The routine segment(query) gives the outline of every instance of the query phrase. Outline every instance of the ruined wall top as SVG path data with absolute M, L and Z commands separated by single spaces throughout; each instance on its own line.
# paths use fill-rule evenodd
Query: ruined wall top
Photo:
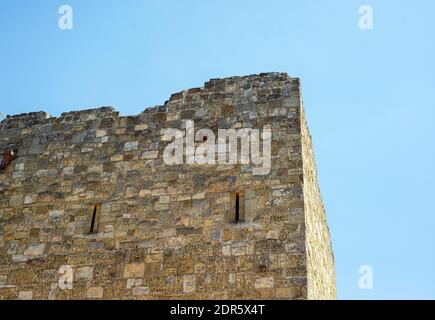
M 302 129 L 300 81 L 283 73 L 266 73 L 257 75 L 209 80 L 203 87 L 190 89 L 174 94 L 162 105 L 149 108 L 134 116 L 122 116 L 112 107 L 66 112 L 57 117 L 40 112 L 9 116 L 0 125 L 0 170 L 0 210 L 0 300 L 27 297 L 46 299 L 274 299 L 332 298 L 335 292 L 333 261 L 320 193 L 316 187 L 315 163 L 307 127 Z M 64 266 L 71 271 L 71 288 L 65 291 L 61 285 Z M 166 129 L 174 129 L 184 137 L 174 142 L 161 132 Z M 219 141 L 221 128 L 234 134 L 228 145 Z M 173 162 L 171 149 L 175 146 L 181 150 Z M 206 160 L 200 152 L 205 145 L 209 146 Z M 250 152 L 248 158 L 238 151 L 239 147 Z M 321 255 L 311 253 L 320 248 Z M 230 146 L 235 141 L 235 150 Z
M 251 101 L 260 102 L 283 96 L 290 96 L 292 81 L 299 85 L 299 79 L 290 77 L 285 73 L 271 72 L 273 73 L 262 73 L 255 75 L 241 76 L 237 76 L 220 79 L 212 79 L 205 83 L 203 87 L 193 88 L 172 94 L 169 100 L 162 105 L 146 108 L 142 113 L 162 113 L 180 111 L 184 108 L 193 109 L 202 105 L 207 101 L 221 101 L 230 100 L 234 103 L 245 103 Z M 54 117 L 43 111 L 19 114 L 15 115 L 8 115 L 0 124 L 0 130 L 4 129 L 23 128 L 39 125 L 66 122 L 93 120 L 97 118 L 112 117 L 120 116 L 114 107 L 107 106 L 98 108 L 67 112 L 62 113 L 59 117 Z M 288 92 L 280 92 L 274 91 L 274 88 L 283 86 L 288 84 Z M 241 96 L 240 91 L 246 92 Z

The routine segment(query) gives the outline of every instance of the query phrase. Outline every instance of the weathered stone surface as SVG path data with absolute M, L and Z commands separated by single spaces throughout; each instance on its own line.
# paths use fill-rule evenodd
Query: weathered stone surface
M 144 263 L 133 263 L 125 265 L 124 270 L 124 278 L 140 278 L 144 276 L 145 268 L 145 267 Z
M 87 290 L 87 298 L 94 299 L 99 299 L 103 298 L 104 290 L 102 287 L 92 287 Z
M 126 142 L 124 147 L 124 151 L 128 151 L 137 150 L 138 146 L 138 141 L 133 141 L 129 142 Z
M 254 285 L 256 289 L 269 288 L 273 288 L 274 286 L 274 278 L 272 277 L 262 277 L 264 278 L 260 278 L 256 279 L 255 284 L 256 285 Z
M 27 256 L 33 257 L 42 255 L 45 247 L 45 244 L 33 244 L 35 245 L 31 245 L 24 251 L 24 255 Z
M 194 293 L 196 289 L 196 277 L 193 275 L 185 275 L 183 281 L 183 292 L 186 293 Z
M 294 299 L 335 299 L 334 262 L 323 205 L 317 183 L 314 156 L 301 102 L 299 80 L 282 73 L 269 73 L 257 75 L 210 80 L 201 88 L 194 88 L 174 95 L 162 106 L 147 109 L 138 115 L 124 117 L 110 107 L 62 113 L 57 119 L 41 112 L 12 116 L 0 124 L 0 152 L 12 147 L 18 149 L 18 156 L 0 175 L 0 299 Z M 185 129 L 186 120 L 195 120 L 195 130 L 210 129 L 217 137 L 218 129 L 271 128 L 271 171 L 265 175 L 253 175 L 253 163 L 228 165 L 220 164 L 194 164 L 166 165 L 162 157 L 169 142 L 162 140 L 162 128 Z M 235 193 L 239 194 L 239 210 L 243 210 L 242 219 L 235 221 Z M 211 140 L 213 136 L 200 134 L 195 146 Z
M 82 267 L 78 268 L 75 274 L 75 278 L 77 281 L 84 280 L 90 281 L 93 277 L 94 267 L 85 266 L 87 267 Z
M 10 198 L 10 206 L 12 207 L 16 207 L 21 206 L 21 205 L 23 202 L 23 195 L 12 195 Z
M 335 277 L 334 258 L 332 252 L 331 240 L 328 227 L 326 223 L 326 215 L 317 180 L 317 174 L 313 149 L 311 139 L 306 122 L 304 112 L 302 107 L 301 119 L 302 127 L 302 146 L 304 174 L 304 212 L 307 226 L 306 237 L 306 245 L 308 253 L 307 258 L 308 299 L 330 299 L 336 297 Z
M 132 289 L 132 294 L 136 296 L 148 295 L 150 291 L 149 287 L 136 287 Z
M 18 295 L 18 299 L 21 300 L 32 300 L 33 298 L 33 292 L 31 291 L 20 291 Z

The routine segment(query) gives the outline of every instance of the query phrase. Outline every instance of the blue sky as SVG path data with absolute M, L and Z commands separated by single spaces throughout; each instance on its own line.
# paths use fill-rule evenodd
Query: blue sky
M 43 110 L 55 116 L 67 111 L 107 105 L 115 106 L 123 115 L 137 114 L 147 107 L 163 103 L 172 93 L 201 85 L 210 78 L 274 71 L 286 72 L 301 79 L 306 111 L 314 142 L 321 187 L 333 241 L 336 263 L 338 299 L 435 299 L 435 212 L 433 203 L 435 178 L 434 164 L 435 114 L 435 2 L 431 0 L 399 1 L 376 0 L 234 1 L 177 0 L 172 1 L 130 0 L 119 1 L 93 0 L 31 1 L 15 0 L 0 2 L 0 111 L 10 114 Z M 359 7 L 365 4 L 372 6 L 374 13 L 374 30 L 361 31 L 358 26 Z M 58 9 L 63 3 L 73 7 L 74 30 L 60 30 Z M 373 267 L 373 290 L 358 289 L 358 269 L 362 264 Z

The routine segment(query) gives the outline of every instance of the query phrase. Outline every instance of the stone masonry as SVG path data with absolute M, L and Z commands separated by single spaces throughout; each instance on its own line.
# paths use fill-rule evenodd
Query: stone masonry
M 0 124 L 0 156 L 15 149 L 16 155 L 0 172 L 0 299 L 335 299 L 335 277 L 333 253 L 323 205 L 317 182 L 314 155 L 302 105 L 299 79 L 290 77 L 284 73 L 268 73 L 257 75 L 210 80 L 201 88 L 190 89 L 173 95 L 164 105 L 146 109 L 137 116 L 122 116 L 111 107 L 64 113 L 58 118 L 39 112 L 9 116 Z M 186 120 L 195 120 L 195 128 L 208 128 L 215 132 L 219 129 L 272 127 L 271 172 L 266 175 L 252 175 L 252 164 L 182 164 L 170 166 L 163 161 L 163 149 L 170 143 L 161 140 L 161 128 L 183 128 Z M 234 221 L 234 210 L 243 212 L 240 220 Z

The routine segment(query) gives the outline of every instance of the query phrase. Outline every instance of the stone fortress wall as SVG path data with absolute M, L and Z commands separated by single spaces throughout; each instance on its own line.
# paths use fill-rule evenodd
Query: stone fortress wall
M 335 279 L 332 249 L 323 206 L 318 187 L 312 146 L 302 109 L 299 80 L 284 73 L 268 73 L 257 75 L 210 80 L 201 88 L 195 88 L 175 94 L 163 105 L 148 109 L 136 116 L 122 116 L 110 107 L 65 113 L 56 118 L 40 112 L 11 116 L 0 124 L 0 152 L 15 147 L 18 156 L 0 174 L 0 299 L 315 299 L 335 299 Z M 208 128 L 215 132 L 228 128 L 262 128 L 269 125 L 272 129 L 272 165 L 269 175 L 252 175 L 253 164 L 221 165 L 199 165 L 185 164 L 169 166 L 164 163 L 162 155 L 167 142 L 161 140 L 161 128 L 183 128 L 186 120 L 194 120 L 196 128 Z M 235 209 L 241 216 L 235 219 Z

